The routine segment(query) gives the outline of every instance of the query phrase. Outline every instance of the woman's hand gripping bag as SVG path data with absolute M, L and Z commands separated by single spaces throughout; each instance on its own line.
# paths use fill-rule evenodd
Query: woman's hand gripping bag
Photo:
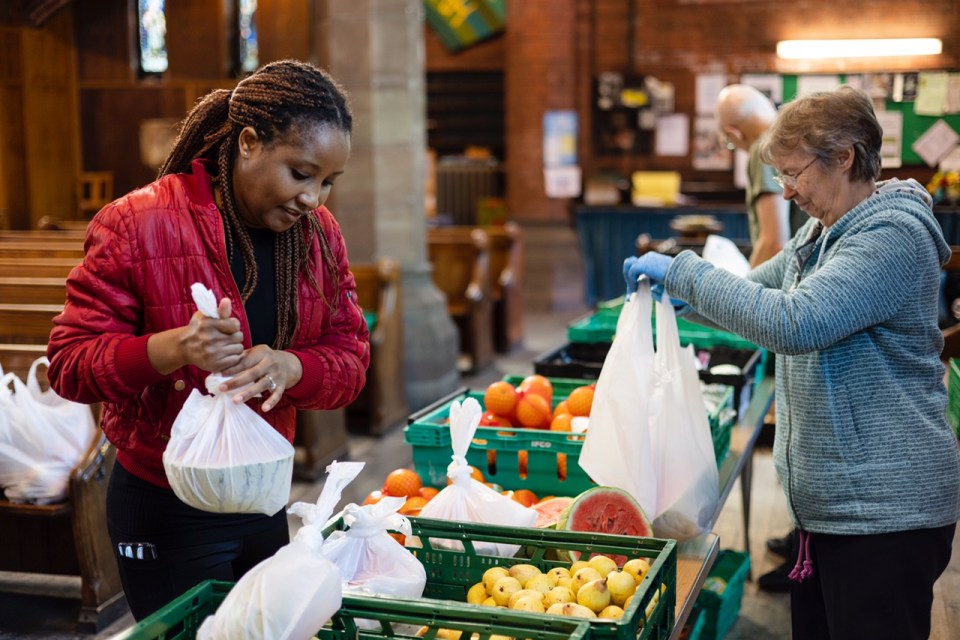
M 253 568 L 237 582 L 213 616 L 207 616 L 198 631 L 197 640 L 308 640 L 340 609 L 342 602 L 341 576 L 338 567 L 324 557 L 321 550 L 324 543 L 322 531 L 341 495 L 343 487 L 355 478 L 363 467 L 362 462 L 334 463 L 327 467 L 328 475 L 317 504 L 295 503 L 288 512 L 302 517 L 303 523 L 293 541 Z
M 657 303 L 657 349 L 655 357 L 652 391 L 660 410 L 652 414 L 650 426 L 657 458 L 657 509 L 654 513 L 653 528 L 656 536 L 684 541 L 712 528 L 711 520 L 719 504 L 719 477 L 710 427 L 692 349 L 681 347 L 674 309 L 671 304 Z
M 654 356 L 651 320 L 652 304 L 649 279 L 644 278 L 638 284 L 638 290 L 626 299 L 618 320 L 615 337 L 605 359 L 596 385 L 589 426 L 579 458 L 579 466 L 599 485 L 621 488 L 635 498 L 646 514 L 656 513 L 657 504 L 657 477 L 654 446 L 650 429 L 650 417 L 657 409 L 651 396 L 651 384 Z
M 466 459 L 466 455 L 482 414 L 482 409 L 476 399 L 468 398 L 462 404 L 454 400 L 450 408 L 450 421 L 451 443 L 453 450 L 452 461 L 448 466 L 448 476 L 452 482 L 429 501 L 420 512 L 420 517 L 466 522 L 471 522 L 512 527 L 532 527 L 537 519 L 537 512 L 520 504 L 471 477 L 471 469 Z M 519 545 L 501 543 L 477 542 L 473 546 L 478 554 L 512 557 L 520 549 Z M 462 545 L 459 541 L 433 540 L 434 546 L 462 550 Z
M 218 374 L 210 374 L 204 382 L 209 395 L 204 395 L 194 388 L 171 427 L 171 436 L 163 455 L 166 476 L 178 498 L 194 508 L 214 513 L 261 513 L 271 516 L 285 506 L 290 494 L 294 453 L 293 445 L 246 404 L 233 403 L 232 397 L 239 391 L 219 392 L 219 386 L 227 379 Z M 215 296 L 201 285 L 195 284 L 193 288 L 194 299 L 202 313 L 217 318 Z

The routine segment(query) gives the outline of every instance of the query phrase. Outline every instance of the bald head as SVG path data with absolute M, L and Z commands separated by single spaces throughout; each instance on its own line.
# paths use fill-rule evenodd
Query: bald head
M 734 83 L 723 88 L 718 97 L 716 110 L 717 126 L 737 143 L 736 137 L 740 138 L 744 148 L 749 148 L 769 126 L 777 116 L 776 108 L 769 98 L 752 86 Z M 729 136 L 730 132 L 738 135 Z

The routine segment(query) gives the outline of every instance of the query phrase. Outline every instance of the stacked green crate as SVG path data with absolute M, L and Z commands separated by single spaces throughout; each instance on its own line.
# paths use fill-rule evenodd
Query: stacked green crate
M 486 480 L 509 490 L 529 489 L 538 495 L 575 496 L 596 485 L 577 463 L 585 436 L 581 434 L 526 428 L 478 427 L 467 455 L 468 462 L 482 472 Z M 414 417 L 404 430 L 405 442 L 412 446 L 414 468 L 426 485 L 440 488 L 447 485 L 447 470 L 452 454 L 449 426 L 449 414 L 451 403 L 473 397 L 483 406 L 484 392 L 463 389 Z M 705 389 L 706 408 L 718 464 L 722 462 L 729 448 L 731 430 L 735 420 L 733 388 L 710 384 Z M 590 380 L 549 378 L 553 387 L 553 407 L 566 398 L 575 388 L 590 384 Z M 508 376 L 503 379 L 516 387 L 524 379 L 519 376 Z
M 721 550 L 713 567 L 710 571 L 697 598 L 696 605 L 703 609 L 706 621 L 702 637 L 706 640 L 719 640 L 723 638 L 736 621 L 740 611 L 745 583 L 750 571 L 750 559 L 749 554 L 732 550 Z

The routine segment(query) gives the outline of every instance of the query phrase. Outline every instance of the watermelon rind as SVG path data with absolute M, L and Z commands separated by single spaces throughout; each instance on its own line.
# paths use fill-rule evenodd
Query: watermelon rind
M 599 486 L 587 490 L 576 497 L 561 514 L 555 528 L 562 531 L 578 531 L 650 537 L 654 534 L 652 526 L 641 506 L 629 493 L 617 487 Z M 616 520 L 608 521 L 601 526 L 591 526 L 586 510 L 601 508 L 605 510 L 605 515 L 610 516 L 610 505 L 615 505 L 615 509 L 620 513 L 621 527 Z M 560 560 L 574 562 L 580 559 L 580 552 L 572 550 L 560 551 Z

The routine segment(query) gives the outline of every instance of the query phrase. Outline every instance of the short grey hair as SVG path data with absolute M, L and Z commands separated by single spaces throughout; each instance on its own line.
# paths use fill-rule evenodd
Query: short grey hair
M 855 155 L 850 172 L 851 181 L 865 182 L 879 178 L 881 167 L 882 128 L 877 120 L 870 98 L 861 90 L 848 86 L 842 86 L 837 90 L 814 93 L 797 99 L 783 106 L 776 119 L 760 141 L 760 157 L 766 164 L 772 164 L 774 158 L 781 158 L 799 149 L 817 157 L 818 161 L 825 166 L 836 159 L 843 150 L 853 147 Z

